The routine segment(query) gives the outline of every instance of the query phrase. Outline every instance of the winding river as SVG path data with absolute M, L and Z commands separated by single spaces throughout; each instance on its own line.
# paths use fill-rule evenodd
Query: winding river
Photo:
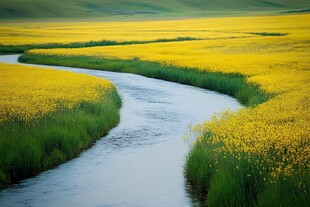
M 187 130 L 189 124 L 199 123 L 210 118 L 212 114 L 228 109 L 236 110 L 242 106 L 234 99 L 228 96 L 214 92 L 198 88 L 165 81 L 148 78 L 136 75 L 66 67 L 52 67 L 61 70 L 67 70 L 109 79 L 114 82 L 123 101 L 123 105 L 121 109 L 121 119 L 119 125 L 110 131 L 108 135 L 99 140 L 89 149 L 81 153 L 78 157 L 40 175 L 27 179 L 4 190 L 0 191 L 0 206 L 95 206 L 108 207 L 132 206 L 136 207 L 161 206 L 173 207 L 190 206 L 194 204 L 187 190 L 183 170 L 187 153 L 190 145 L 181 138 Z M 18 55 L 0 56 L 0 62 L 17 63 Z

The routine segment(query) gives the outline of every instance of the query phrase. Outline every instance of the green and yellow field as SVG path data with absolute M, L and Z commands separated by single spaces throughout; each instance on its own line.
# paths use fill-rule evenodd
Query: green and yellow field
M 185 169 L 187 177 L 199 194 L 208 192 L 208 198 L 204 203 L 209 206 L 286 206 L 303 206 L 309 202 L 310 132 L 310 81 L 309 63 L 310 51 L 310 14 L 298 15 L 222 18 L 122 23 L 95 23 L 91 24 L 63 23 L 59 33 L 72 33 L 73 37 L 77 29 L 84 31 L 88 28 L 97 28 L 88 30 L 88 36 L 83 36 L 83 32 L 78 32 L 75 40 L 82 41 L 94 40 L 98 31 L 103 31 L 114 41 L 151 40 L 162 38 L 191 37 L 203 40 L 97 47 L 69 49 L 40 49 L 30 50 L 20 60 L 28 62 L 84 67 L 136 73 L 151 77 L 160 78 L 220 91 L 236 97 L 241 101 L 251 107 L 235 112 L 226 112 L 194 128 L 193 133 L 198 140 L 190 152 Z M 34 26 L 28 26 L 27 31 L 21 32 L 21 26 L 16 24 L 15 31 L 23 33 L 17 40 L 21 44 L 25 44 L 32 28 L 34 33 L 41 28 L 39 23 Z M 58 38 L 32 38 L 33 43 L 44 43 Z M 14 44 L 8 39 L 3 38 L 1 44 Z M 242 101 L 242 97 L 249 97 L 253 98 Z M 52 33 L 45 27 L 43 31 Z M 64 34 L 63 42 L 68 42 Z M 212 82 L 209 86 L 204 80 Z M 212 81 L 206 78 L 213 77 Z
M 19 58 L 20 62 L 67 66 L 133 73 L 213 90 L 232 96 L 247 107 L 236 112 L 228 111 L 214 115 L 212 119 L 193 127 L 188 138 L 194 139 L 185 164 L 185 175 L 203 206 L 310 206 L 310 69 L 310 1 L 254 0 L 181 0 L 157 1 L 143 0 L 69 0 L 65 1 L 53 0 L 18 0 L 0 0 L 0 54 L 26 53 Z M 90 146 L 95 139 L 105 134 L 118 123 L 121 101 L 112 82 L 106 80 L 69 72 L 0 63 L 0 188 L 53 167 L 75 156 L 82 150 Z
M 288 15 L 286 16 L 272 16 L 250 17 L 216 18 L 192 19 L 180 20 L 158 21 L 122 22 L 22 22 L 16 23 L 8 22 L 0 24 L 0 53 L 19 53 L 25 50 L 35 48 L 75 47 L 82 47 L 89 46 L 119 44 L 124 43 L 129 44 L 133 44 L 150 41 L 180 41 L 196 39 L 206 40 L 242 38 L 266 36 L 285 36 L 288 32 L 291 35 L 297 35 L 301 36 L 306 35 L 306 30 L 302 29 L 309 19 L 306 15 Z
M 2 0 L 0 6 L 0 18 L 6 20 L 17 20 L 22 21 L 32 19 L 67 20 L 68 18 L 72 20 L 83 20 L 87 19 L 104 20 L 111 20 L 113 21 L 121 19 L 125 21 L 129 19 L 162 19 L 173 18 L 223 16 L 245 15 L 264 14 L 279 13 L 283 12 L 292 13 L 296 12 L 309 11 L 310 7 L 309 1 L 305 0 L 300 0 L 296 1 L 288 0 L 284 1 L 280 0 L 270 0 L 266 1 L 260 0 L 216 0 L 168 0 L 170 1 L 160 0 L 155 1 L 147 0 L 70 0 L 65 1 L 55 0 L 42 0 L 38 1 L 30 0 L 20 0 L 16 1 L 8 0 Z
M 89 76 L 63 71 L 10 64 L 0 64 L 0 100 L 1 100 L 0 111 L 0 187 L 33 175 L 63 162 L 75 156 L 82 150 L 91 145 L 94 140 L 104 134 L 118 123 L 119 118 L 118 109 L 120 106 L 120 101 L 114 86 L 110 81 Z

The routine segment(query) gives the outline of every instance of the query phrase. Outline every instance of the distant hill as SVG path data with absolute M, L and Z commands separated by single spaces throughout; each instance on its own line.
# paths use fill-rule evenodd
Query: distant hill
M 144 18 L 187 17 L 214 16 L 233 16 L 254 13 L 260 14 L 300 12 L 310 12 L 310 0 L 0 0 L 0 19 L 41 18 L 102 18 Z

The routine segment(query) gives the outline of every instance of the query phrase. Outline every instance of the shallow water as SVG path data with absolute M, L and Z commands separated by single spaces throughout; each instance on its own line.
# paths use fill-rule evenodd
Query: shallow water
M 189 144 L 182 139 L 187 130 L 189 124 L 199 123 L 210 118 L 212 114 L 228 109 L 236 110 L 242 106 L 233 98 L 214 92 L 170 82 L 142 77 L 137 75 L 73 68 L 52 66 L 54 68 L 88 74 L 109 79 L 115 83 L 123 102 L 121 110 L 121 119 L 119 125 L 110 131 L 108 135 L 99 140 L 89 149 L 83 152 L 76 158 L 51 170 L 44 172 L 37 176 L 23 181 L 4 190 L 0 191 L 0 206 L 112 206 L 133 206 L 137 207 L 156 206 L 190 206 L 194 204 L 186 188 L 186 184 L 183 173 L 186 155 L 189 149 Z M 17 63 L 17 55 L 0 56 L 0 62 Z

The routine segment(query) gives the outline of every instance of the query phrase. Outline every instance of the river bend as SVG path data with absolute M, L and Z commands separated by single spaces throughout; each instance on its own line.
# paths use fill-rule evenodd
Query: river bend
M 182 137 L 186 132 L 188 125 L 198 123 L 210 119 L 211 115 L 228 109 L 236 110 L 242 106 L 234 99 L 228 96 L 214 92 L 198 88 L 165 81 L 148 78 L 137 75 L 66 67 L 59 67 L 53 66 L 53 68 L 87 74 L 108 79 L 114 82 L 122 99 L 121 118 L 119 125 L 110 131 L 108 135 L 100 139 L 89 149 L 83 152 L 76 158 L 32 178 L 27 179 L 4 190 L 0 191 L 0 206 L 39 206 L 87 206 L 114 207 L 131 206 L 138 207 L 179 206 L 191 206 L 193 201 L 186 189 L 186 184 L 183 174 L 183 168 L 189 147 Z M 18 55 L 0 56 L 0 62 L 17 63 Z

